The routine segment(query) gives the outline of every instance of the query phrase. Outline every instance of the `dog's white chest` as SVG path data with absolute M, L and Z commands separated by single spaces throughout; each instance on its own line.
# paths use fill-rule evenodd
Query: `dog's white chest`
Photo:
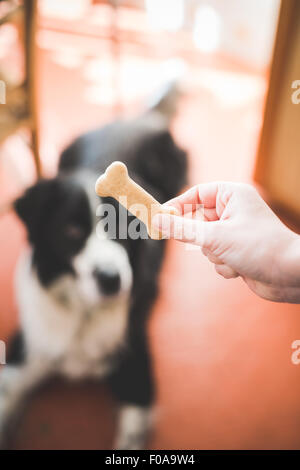
M 74 332 L 73 338 L 63 356 L 59 368 L 63 374 L 73 378 L 80 378 L 84 376 L 99 376 L 105 374 L 107 369 L 111 367 L 112 355 L 124 344 L 127 324 L 127 304 L 125 302 L 110 306 L 106 309 L 95 310 L 86 314 L 79 323 Z

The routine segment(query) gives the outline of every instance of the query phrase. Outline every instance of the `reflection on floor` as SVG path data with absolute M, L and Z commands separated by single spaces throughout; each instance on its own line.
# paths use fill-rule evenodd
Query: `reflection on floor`
M 161 278 L 161 293 L 150 321 L 149 330 L 157 387 L 158 422 L 150 444 L 151 448 L 171 449 L 176 448 L 299 448 L 300 442 L 299 432 L 300 416 L 299 393 L 300 369 L 291 363 L 291 343 L 300 337 L 300 308 L 296 306 L 274 304 L 258 299 L 238 280 L 226 281 L 216 276 L 213 268 L 200 252 L 188 251 L 180 243 L 170 242 Z M 190 183 L 222 179 L 246 181 L 250 179 L 260 123 L 265 83 L 261 77 L 206 68 L 197 72 L 194 89 L 189 97 L 184 100 L 174 127 L 175 137 L 190 151 Z M 55 382 L 42 390 L 31 400 L 10 447 L 19 449 L 106 448 L 111 445 L 114 425 L 114 413 L 109 395 L 103 387 L 93 384 L 66 384 Z M 89 79 L 97 73 L 97 63 L 89 67 L 85 76 L 74 59 L 71 65 L 58 60 L 51 51 L 40 49 L 40 102 L 44 166 L 49 174 L 54 170 L 59 149 L 76 134 L 111 119 L 113 115 L 111 105 L 103 103 L 97 94 L 97 87 L 86 86 Z M 24 231 L 14 215 L 10 213 L 0 218 L 0 243 L 1 257 L 0 284 L 0 336 L 5 340 L 17 326 L 17 314 L 13 296 L 13 273 L 16 260 L 24 241 Z M 0 162 L 1 199 L 5 199 L 17 190 L 12 175 L 13 160 L 21 156 L 12 148 L 12 160 L 4 158 Z

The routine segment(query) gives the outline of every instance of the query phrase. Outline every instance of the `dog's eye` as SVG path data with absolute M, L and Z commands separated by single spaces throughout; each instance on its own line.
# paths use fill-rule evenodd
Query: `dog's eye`
M 65 226 L 64 231 L 64 232 L 68 239 L 69 238 L 78 240 L 83 238 L 84 236 L 84 230 L 78 225 L 73 224 L 69 224 Z

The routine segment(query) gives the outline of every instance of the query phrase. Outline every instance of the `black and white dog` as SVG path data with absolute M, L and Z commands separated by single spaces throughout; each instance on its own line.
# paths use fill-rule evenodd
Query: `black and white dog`
M 97 198 L 94 191 L 95 181 L 112 161 L 119 160 L 127 164 L 130 176 L 162 203 L 177 194 L 186 182 L 186 154 L 175 143 L 168 128 L 173 105 L 173 92 L 169 91 L 154 107 L 135 120 L 119 121 L 80 137 L 63 152 L 60 159 L 58 175 L 54 178 L 41 180 L 31 187 L 15 203 L 16 212 L 26 225 L 30 247 L 23 255 L 17 267 L 16 292 L 20 317 L 20 330 L 11 342 L 6 365 L 0 372 L 0 439 L 4 438 L 6 426 L 28 393 L 43 380 L 53 374 L 61 374 L 68 378 L 81 379 L 88 377 L 107 380 L 114 395 L 120 404 L 119 423 L 115 446 L 120 449 L 136 449 L 144 447 L 150 421 L 150 411 L 154 396 L 154 389 L 147 340 L 147 318 L 158 293 L 158 277 L 163 257 L 165 242 L 145 239 L 145 226 L 139 225 L 141 237 L 135 240 L 129 238 L 121 239 L 111 237 L 109 229 L 96 215 L 97 205 L 110 202 L 118 212 L 117 224 L 128 225 L 134 218 L 113 200 Z

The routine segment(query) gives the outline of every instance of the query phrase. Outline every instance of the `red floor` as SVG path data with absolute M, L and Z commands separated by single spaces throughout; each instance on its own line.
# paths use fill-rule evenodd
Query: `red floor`
M 157 425 L 150 444 L 151 448 L 174 449 L 178 448 L 241 449 L 262 448 L 299 448 L 300 404 L 299 400 L 300 368 L 291 363 L 291 343 L 300 337 L 300 306 L 274 304 L 260 299 L 248 290 L 240 279 L 227 281 L 217 276 L 213 268 L 200 252 L 186 251 L 181 243 L 170 242 L 161 278 L 161 294 L 152 315 L 149 330 L 158 393 L 157 406 Z M 175 137 L 190 151 L 190 183 L 220 179 L 248 181 L 251 175 L 260 124 L 265 81 L 258 77 L 237 74 L 233 76 L 214 71 L 199 70 L 199 85 L 183 103 L 174 126 Z M 11 443 L 11 448 L 21 449 L 106 448 L 110 446 L 114 428 L 114 412 L 110 397 L 105 389 L 92 384 L 67 384 L 55 382 L 41 390 L 31 401 Z M 54 169 L 59 148 L 74 135 L 85 129 L 96 126 L 112 117 L 110 107 L 88 103 L 82 91 L 87 84 L 81 74 L 55 63 L 51 52 L 42 50 L 40 54 L 40 101 L 42 136 L 42 153 L 46 170 Z M 6 339 L 17 325 L 17 314 L 13 299 L 12 281 L 15 262 L 24 240 L 23 229 L 12 213 L 0 218 L 0 247 L 1 259 L 0 282 L 0 339 Z M 0 162 L 0 191 L 4 198 L 15 191 L 13 180 L 9 174 L 9 166 Z M 214 85 L 221 88 L 219 95 L 214 89 Z M 228 79 L 228 88 L 221 89 Z

